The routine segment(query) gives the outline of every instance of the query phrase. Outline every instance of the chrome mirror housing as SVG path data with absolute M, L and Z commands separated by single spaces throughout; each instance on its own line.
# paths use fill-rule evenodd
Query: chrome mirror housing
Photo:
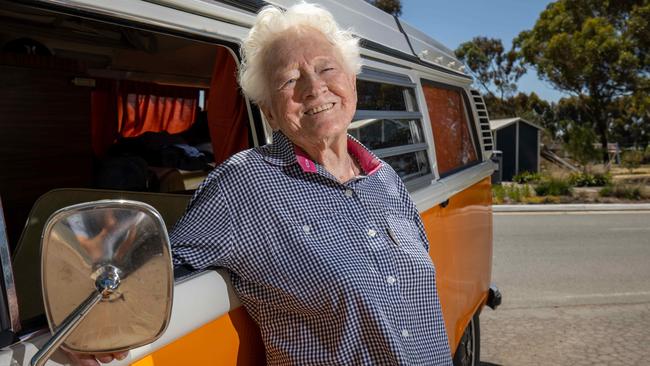
M 166 328 L 171 314 L 173 291 L 173 273 L 169 241 L 163 220 L 154 208 L 141 202 L 118 200 L 105 200 L 70 206 L 54 213 L 45 225 L 41 242 L 42 288 L 46 313 L 50 328 L 54 335 L 32 359 L 32 365 L 44 364 L 51 354 L 61 345 L 68 350 L 76 352 L 99 353 L 124 351 L 150 343 L 160 337 Z

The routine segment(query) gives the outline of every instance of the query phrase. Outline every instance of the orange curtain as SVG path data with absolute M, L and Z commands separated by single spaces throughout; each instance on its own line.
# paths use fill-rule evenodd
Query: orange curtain
M 232 155 L 250 147 L 248 138 L 249 132 L 249 122 L 246 102 L 239 89 L 236 78 L 237 66 L 233 56 L 226 48 L 220 47 L 217 50 L 216 60 L 213 69 L 210 88 L 207 98 L 207 117 L 213 149 L 215 161 L 218 165 Z
M 468 164 L 477 160 L 476 150 L 472 142 L 461 96 L 458 91 L 435 87 L 423 83 L 423 89 L 433 131 L 438 169 L 441 176 L 450 171 Z
M 117 104 L 118 128 L 122 137 L 134 137 L 147 132 L 158 132 L 165 131 L 171 134 L 179 133 L 189 128 L 195 119 L 198 105 L 198 89 L 127 81 L 120 81 Z

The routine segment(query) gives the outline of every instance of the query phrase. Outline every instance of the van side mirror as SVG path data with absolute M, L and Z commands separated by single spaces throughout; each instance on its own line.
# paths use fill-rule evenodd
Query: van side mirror
M 72 352 L 100 353 L 124 351 L 150 343 L 160 337 L 168 325 L 172 307 L 173 289 L 173 272 L 169 240 L 161 215 L 152 207 L 141 202 L 120 200 L 105 200 L 69 206 L 54 213 L 45 225 L 41 243 L 42 289 L 47 319 L 53 336 L 31 360 L 31 365 L 43 365 L 54 351 L 61 345 Z

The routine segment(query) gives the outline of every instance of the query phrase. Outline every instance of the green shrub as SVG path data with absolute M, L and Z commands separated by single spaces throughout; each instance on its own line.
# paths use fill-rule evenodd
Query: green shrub
M 540 181 L 542 176 L 538 173 L 537 173 L 525 171 L 519 173 L 514 176 L 513 175 L 512 181 L 519 184 L 536 183 Z
M 532 196 L 532 190 L 530 186 L 526 184 L 521 186 L 517 185 L 494 185 L 492 191 L 493 203 L 497 204 L 501 204 L 506 202 L 511 203 L 518 203 L 526 201 L 530 197 Z
M 640 186 L 634 186 L 622 184 L 618 184 L 614 185 L 609 185 L 603 188 L 599 192 L 600 197 L 614 197 L 627 199 L 632 200 L 638 200 L 642 198 L 642 194 Z
M 521 202 L 521 193 L 518 187 L 516 186 L 510 186 L 506 188 L 506 193 L 508 197 L 511 202 Z
M 562 179 L 550 177 L 541 181 L 538 185 L 535 186 L 535 191 L 538 196 L 556 196 L 571 195 L 571 185 L 569 182 Z
M 592 174 L 585 172 L 571 174 L 569 178 L 569 184 L 576 187 L 586 187 L 605 186 L 611 184 L 611 175 L 604 173 L 596 173 Z
M 622 164 L 625 168 L 629 169 L 630 173 L 632 173 L 634 169 L 639 167 L 643 161 L 644 157 L 644 153 L 642 151 L 634 150 L 624 151 L 621 157 Z
M 493 203 L 498 204 L 500 204 L 504 203 L 505 197 L 506 196 L 505 189 L 502 185 L 493 185 L 492 187 L 492 191 Z

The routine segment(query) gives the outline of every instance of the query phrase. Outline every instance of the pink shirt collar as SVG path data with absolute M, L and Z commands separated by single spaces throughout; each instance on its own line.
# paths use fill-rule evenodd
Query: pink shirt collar
M 381 161 L 357 140 L 349 136 L 348 137 L 347 144 L 348 152 L 355 158 L 356 158 L 366 176 L 370 176 L 380 169 L 382 165 Z M 304 151 L 304 150 L 294 144 L 294 150 L 296 157 L 298 163 L 304 172 L 315 173 L 317 172 L 317 166 Z

